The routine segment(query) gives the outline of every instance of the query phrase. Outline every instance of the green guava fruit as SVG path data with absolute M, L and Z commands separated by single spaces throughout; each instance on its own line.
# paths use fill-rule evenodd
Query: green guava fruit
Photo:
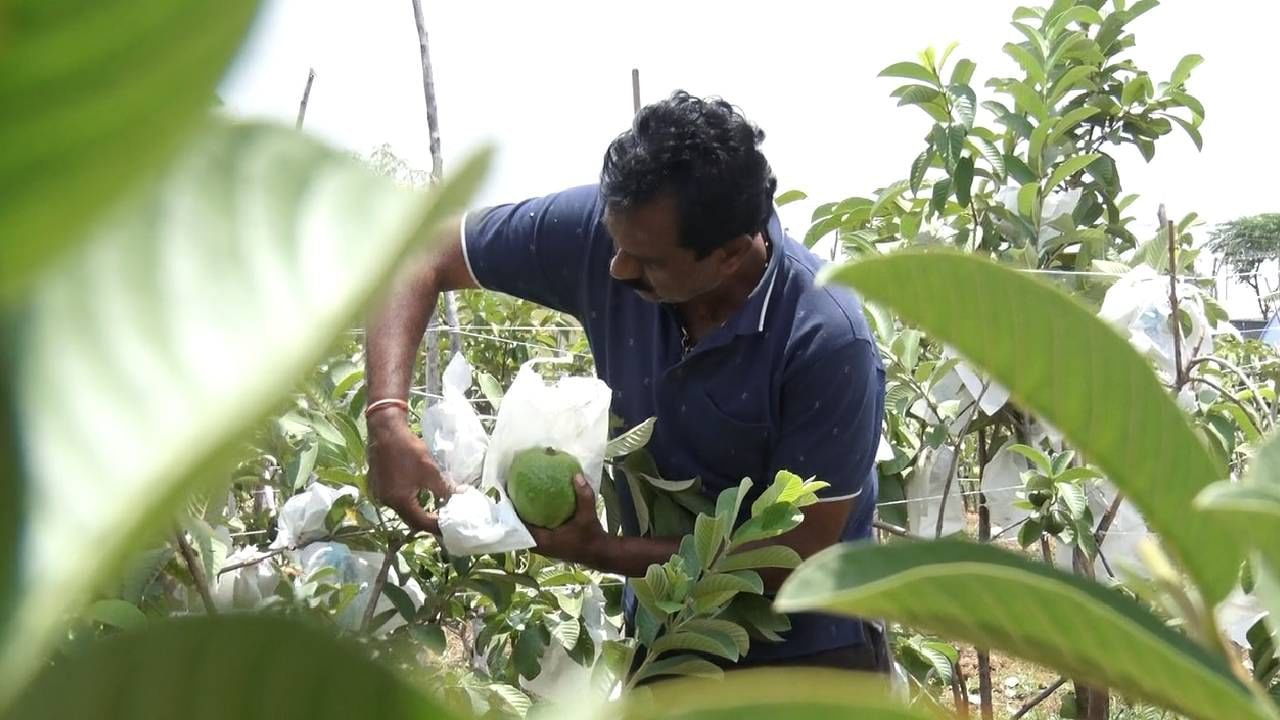
M 507 474 L 507 492 L 519 516 L 527 523 L 546 528 L 554 528 L 564 523 L 574 514 L 577 502 L 573 481 L 575 476 L 581 472 L 580 464 L 572 455 L 550 447 L 536 447 L 523 450 L 515 454 Z

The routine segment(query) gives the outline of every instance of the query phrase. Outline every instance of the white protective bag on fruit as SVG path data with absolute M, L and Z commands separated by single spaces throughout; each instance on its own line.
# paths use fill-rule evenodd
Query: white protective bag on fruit
M 506 472 L 517 452 L 534 447 L 553 447 L 576 457 L 593 492 L 599 491 L 607 438 L 611 392 L 606 384 L 594 377 L 565 377 L 547 384 L 535 368 L 535 364 L 560 361 L 542 359 L 529 361 L 523 365 L 503 398 L 484 461 L 479 491 L 461 488 L 439 512 L 442 539 L 449 552 L 458 555 L 506 552 L 534 547 L 534 540 L 515 511 L 505 491 Z M 486 494 L 496 488 L 499 498 L 496 502 Z
M 422 415 L 422 436 L 446 480 L 458 485 L 479 485 L 484 456 L 489 439 L 479 417 L 465 394 L 472 382 L 472 367 L 461 353 L 456 353 L 444 370 L 442 381 L 442 400 L 429 406 Z

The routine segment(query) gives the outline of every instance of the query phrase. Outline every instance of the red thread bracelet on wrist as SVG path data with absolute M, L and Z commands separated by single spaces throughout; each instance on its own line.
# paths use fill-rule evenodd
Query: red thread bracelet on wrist
M 374 412 L 387 407 L 399 407 L 408 412 L 409 409 L 407 401 L 395 398 L 386 398 L 370 403 L 366 408 L 363 415 L 367 418 Z

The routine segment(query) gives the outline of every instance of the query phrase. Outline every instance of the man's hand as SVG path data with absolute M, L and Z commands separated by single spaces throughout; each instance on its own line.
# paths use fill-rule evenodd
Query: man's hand
M 573 562 L 595 567 L 600 563 L 599 558 L 604 555 L 605 545 L 616 539 L 605 531 L 598 518 L 594 493 L 583 475 L 579 474 L 574 477 L 574 487 L 577 498 L 577 505 L 574 515 L 558 528 L 550 529 L 529 525 L 527 526 L 537 545 L 534 550 L 540 554 L 568 562 Z
M 452 494 L 452 488 L 443 478 L 425 443 L 410 430 L 403 412 L 389 407 L 370 416 L 368 426 L 369 489 L 374 499 L 391 508 L 413 529 L 438 534 L 439 530 L 436 514 L 427 512 L 419 503 L 418 491 L 424 489 L 432 493 L 440 505 Z

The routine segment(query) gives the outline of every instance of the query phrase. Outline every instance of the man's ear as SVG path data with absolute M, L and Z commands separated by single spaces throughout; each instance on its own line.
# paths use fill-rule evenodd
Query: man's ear
M 716 250 L 721 254 L 720 268 L 726 275 L 733 274 L 746 259 L 753 245 L 753 235 L 743 234 L 732 239 Z

